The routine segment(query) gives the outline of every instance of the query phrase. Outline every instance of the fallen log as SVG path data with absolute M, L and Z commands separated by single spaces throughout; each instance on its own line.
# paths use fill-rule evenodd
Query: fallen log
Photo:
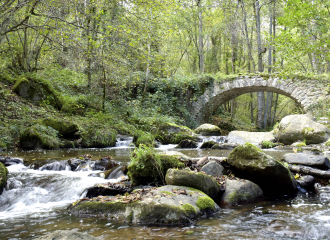
M 196 167 L 200 166 L 202 164 L 206 161 L 208 160 L 208 155 L 202 158 L 196 163 Z
M 306 175 L 311 175 L 320 178 L 330 178 L 330 171 L 326 171 L 317 169 L 310 167 L 300 165 L 296 165 L 288 164 L 289 169 L 294 172 L 308 174 Z

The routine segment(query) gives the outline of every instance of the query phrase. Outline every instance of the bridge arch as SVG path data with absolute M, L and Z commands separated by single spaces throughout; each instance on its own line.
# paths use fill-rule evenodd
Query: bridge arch
M 284 80 L 276 77 L 274 78 L 265 79 L 259 76 L 253 77 L 246 76 L 242 77 L 239 77 L 235 79 L 223 82 L 215 82 L 207 88 L 203 95 L 199 96 L 196 101 L 193 102 L 191 106 L 191 114 L 199 124 L 207 122 L 211 116 L 219 106 L 243 94 L 253 92 L 257 92 L 261 91 L 278 93 L 291 98 L 302 108 L 304 112 L 308 112 L 310 110 L 311 106 L 315 104 L 326 97 L 327 93 L 325 89 L 325 84 L 320 83 L 318 80 L 294 80 L 290 79 Z

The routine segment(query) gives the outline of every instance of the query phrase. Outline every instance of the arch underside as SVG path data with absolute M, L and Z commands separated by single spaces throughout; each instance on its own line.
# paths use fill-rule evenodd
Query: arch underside
M 292 92 L 288 92 L 278 88 L 270 86 L 247 86 L 245 87 L 241 87 L 229 89 L 222 92 L 209 99 L 201 108 L 196 117 L 196 121 L 199 123 L 203 123 L 208 121 L 210 116 L 214 113 L 217 108 L 223 104 L 239 96 L 247 93 L 264 91 L 265 92 L 269 92 L 278 93 L 282 95 L 286 96 L 294 100 L 301 108 L 306 113 L 306 107 L 302 102 L 306 97 L 297 96 L 299 97 L 297 98 L 291 95 Z

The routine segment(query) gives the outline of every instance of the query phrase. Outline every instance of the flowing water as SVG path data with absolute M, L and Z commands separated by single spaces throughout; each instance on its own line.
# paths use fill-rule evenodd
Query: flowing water
M 330 239 L 330 213 L 329 202 L 321 201 L 316 195 L 300 194 L 295 198 L 261 202 L 256 204 L 237 206 L 233 208 L 227 208 L 223 207 L 221 212 L 211 218 L 198 220 L 191 226 L 131 226 L 116 223 L 106 219 L 80 218 L 68 214 L 67 209 L 70 203 L 84 196 L 85 189 L 97 183 L 119 181 L 115 179 L 106 180 L 95 177 L 89 177 L 90 171 L 73 172 L 69 171 L 43 171 L 35 170 L 35 166 L 68 159 L 86 154 L 92 155 L 94 160 L 102 156 L 111 156 L 114 160 L 124 163 L 128 161 L 133 148 L 129 147 L 130 139 L 122 139 L 116 148 L 96 149 L 77 149 L 49 151 L 9 152 L 7 154 L 14 157 L 20 157 L 25 159 L 25 165 L 15 165 L 8 167 L 9 177 L 7 188 L 0 197 L 0 239 L 33 239 L 46 233 L 56 230 L 76 230 L 88 233 L 101 239 Z M 206 155 L 221 157 L 227 157 L 231 151 L 223 150 L 181 149 L 181 152 L 191 157 L 202 157 Z M 289 150 L 268 150 L 267 153 L 275 157 L 279 158 Z M 160 146 L 160 150 L 173 150 L 175 145 Z

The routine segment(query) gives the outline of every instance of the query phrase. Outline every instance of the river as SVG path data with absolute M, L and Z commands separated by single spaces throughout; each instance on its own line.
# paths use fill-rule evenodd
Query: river
M 221 212 L 211 218 L 198 220 L 193 225 L 172 227 L 168 226 L 129 226 L 125 224 L 119 224 L 106 219 L 80 218 L 68 214 L 67 209 L 69 204 L 82 197 L 85 189 L 97 183 L 116 181 L 116 179 L 106 180 L 94 177 L 87 177 L 92 172 L 52 171 L 40 171 L 25 167 L 29 165 L 47 163 L 56 160 L 65 160 L 85 154 L 91 154 L 95 160 L 102 156 L 109 155 L 116 161 L 127 162 L 133 149 L 125 145 L 117 148 L 95 149 L 47 150 L 23 152 L 13 151 L 5 154 L 26 159 L 25 165 L 15 165 L 8 167 L 9 173 L 8 189 L 0 196 L 0 239 L 32 239 L 56 230 L 76 230 L 88 233 L 102 239 L 232 239 L 330 239 L 330 213 L 329 202 L 321 201 L 315 194 L 298 194 L 296 198 L 261 202 L 254 204 L 238 206 L 231 208 L 223 207 Z M 222 150 L 180 149 L 181 152 L 191 157 L 201 157 L 207 155 L 211 156 L 224 157 L 228 156 L 230 151 Z M 268 150 L 267 153 L 278 158 L 289 150 Z M 161 150 L 173 150 L 174 145 L 161 146 Z

